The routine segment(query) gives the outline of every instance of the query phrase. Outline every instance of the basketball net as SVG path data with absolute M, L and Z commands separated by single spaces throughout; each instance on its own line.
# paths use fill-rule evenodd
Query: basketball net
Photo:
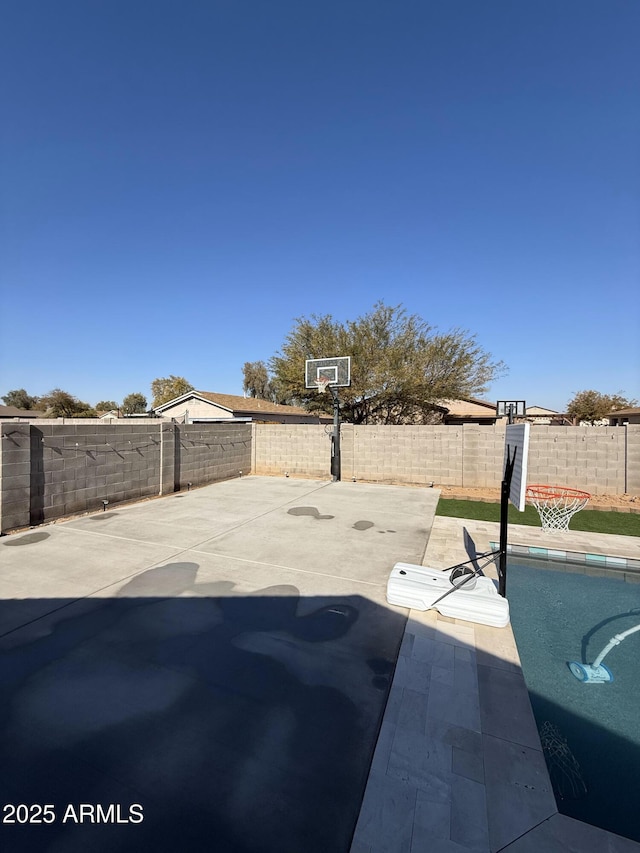
M 316 380 L 317 392 L 321 394 L 325 393 L 330 384 L 330 380 L 327 378 L 320 378 Z
M 543 531 L 568 531 L 571 518 L 586 505 L 591 496 L 588 492 L 558 486 L 532 485 L 527 487 L 526 493 L 527 497 L 539 512 Z

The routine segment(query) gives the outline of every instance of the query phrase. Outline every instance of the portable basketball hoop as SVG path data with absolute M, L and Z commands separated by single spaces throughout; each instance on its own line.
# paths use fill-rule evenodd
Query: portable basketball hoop
M 536 508 L 540 516 L 543 531 L 565 531 L 569 529 L 569 523 L 573 515 L 585 507 L 591 496 L 589 493 L 580 490 L 559 486 L 537 485 L 529 485 L 526 490 L 527 497 Z
M 340 405 L 338 389 L 342 387 L 349 387 L 351 383 L 350 369 L 351 359 L 348 355 L 305 360 L 305 388 L 310 389 L 315 389 L 318 394 L 325 394 L 328 388 L 333 399 L 333 428 L 331 438 L 331 472 L 333 480 L 337 481 L 341 479 L 340 424 Z

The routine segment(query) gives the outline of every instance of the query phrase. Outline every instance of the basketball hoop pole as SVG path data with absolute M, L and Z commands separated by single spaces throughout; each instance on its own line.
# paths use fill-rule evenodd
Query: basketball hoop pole
M 509 497 L 512 477 L 518 448 L 514 448 L 513 458 L 510 454 L 510 448 L 508 445 L 507 450 L 507 458 L 501 488 L 500 521 L 500 532 L 499 555 L 498 571 L 499 585 L 498 590 L 500 595 L 506 597 L 507 553 L 508 513 Z
M 331 472 L 333 481 L 339 481 L 341 477 L 340 426 L 340 412 L 338 392 L 338 387 L 349 387 L 351 383 L 351 356 L 335 356 L 334 357 L 310 358 L 305 360 L 305 387 L 309 389 L 314 388 L 320 393 L 324 393 L 329 387 L 333 400 L 333 432 L 331 438 Z
M 333 398 L 333 425 L 332 446 L 331 469 L 332 477 L 333 481 L 341 481 L 341 463 L 340 440 L 340 416 L 338 388 L 330 384 L 329 388 Z

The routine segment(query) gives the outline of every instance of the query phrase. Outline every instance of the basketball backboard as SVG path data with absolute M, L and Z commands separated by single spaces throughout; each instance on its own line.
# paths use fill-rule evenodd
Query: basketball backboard
M 514 461 L 509 494 L 509 501 L 520 511 L 524 511 L 526 503 L 526 493 L 530 426 L 529 422 L 519 424 L 511 424 L 506 427 L 504 462 L 505 470 L 508 461 Z
M 328 380 L 329 385 L 337 387 L 346 387 L 350 385 L 350 357 L 346 356 L 342 357 L 338 357 L 314 359 L 307 359 L 305 363 L 305 382 L 306 388 L 318 389 L 318 380 Z
M 511 411 L 512 417 L 522 417 L 526 416 L 526 401 L 498 400 L 496 406 L 496 417 L 508 417 Z

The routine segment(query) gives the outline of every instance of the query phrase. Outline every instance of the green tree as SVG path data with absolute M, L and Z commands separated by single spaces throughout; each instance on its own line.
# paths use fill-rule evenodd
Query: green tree
M 266 400 L 274 400 L 275 396 L 273 382 L 271 378 L 266 364 L 262 361 L 245 362 L 243 369 L 243 391 L 249 396 Z
M 576 423 L 585 422 L 592 424 L 607 417 L 613 411 L 637 406 L 637 400 L 625 398 L 620 391 L 613 394 L 606 394 L 593 390 L 585 390 L 576 393 L 567 405 L 566 412 Z
M 90 406 L 87 404 L 82 404 L 87 406 L 87 409 L 81 409 L 77 412 L 72 415 L 73 418 L 98 418 L 98 412 L 95 408 Z
M 103 412 L 118 409 L 118 403 L 114 401 L 100 401 L 95 404 L 95 410 Z
M 128 414 L 145 413 L 147 410 L 147 398 L 141 393 L 131 393 L 124 398 L 123 400 L 121 409 L 124 414 Z
M 57 388 L 40 398 L 40 404 L 45 410 L 49 417 L 95 417 L 95 411 L 89 404 L 80 400 L 76 397 L 61 389 Z
M 273 357 L 270 364 L 279 401 L 304 405 L 310 410 L 331 412 L 332 398 L 305 388 L 304 370 L 306 359 L 345 355 L 351 356 L 351 387 L 339 390 L 344 421 L 365 424 L 396 424 L 429 422 L 433 417 L 436 405 L 442 400 L 479 395 L 485 392 L 489 383 L 506 370 L 503 362 L 495 362 L 467 331 L 458 328 L 441 334 L 418 316 L 407 314 L 401 306 L 388 306 L 378 301 L 370 312 L 354 320 L 339 324 L 329 315 L 297 319 L 280 352 Z
M 194 386 L 189 383 L 185 378 L 171 375 L 167 378 L 157 378 L 151 384 L 151 390 L 153 398 L 153 408 L 157 407 L 194 389 Z
M 638 407 L 638 401 L 633 398 L 627 398 L 622 395 L 621 391 L 609 396 L 610 407 L 610 411 L 617 411 L 623 409 Z
M 19 389 L 15 390 L 12 390 L 2 397 L 2 398 L 6 406 L 13 406 L 19 409 L 28 410 L 32 410 L 36 408 L 39 403 L 39 398 L 28 394 L 25 389 Z

